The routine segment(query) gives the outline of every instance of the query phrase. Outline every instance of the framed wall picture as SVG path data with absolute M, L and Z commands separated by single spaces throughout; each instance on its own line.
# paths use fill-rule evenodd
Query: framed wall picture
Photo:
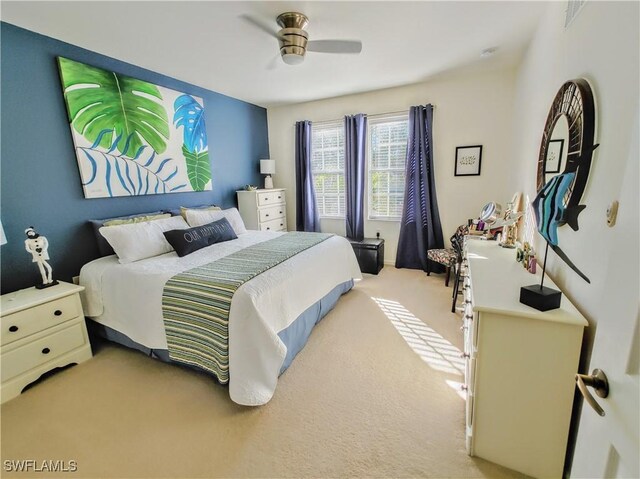
M 545 164 L 545 173 L 560 173 L 561 164 L 562 160 L 564 143 L 564 139 L 556 139 L 554 140 L 550 140 L 548 144 L 546 159 Z
M 471 146 L 462 146 L 456 148 L 455 171 L 455 176 L 476 176 L 480 175 L 481 169 L 482 149 L 482 145 L 475 145 Z
M 212 190 L 211 169 L 204 113 L 204 104 L 201 98 L 58 56 L 61 80 L 85 198 L 95 198 L 206 191 Z

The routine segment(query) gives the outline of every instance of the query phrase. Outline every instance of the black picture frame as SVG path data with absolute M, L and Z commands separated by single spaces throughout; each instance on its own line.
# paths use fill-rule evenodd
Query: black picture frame
M 471 145 L 465 146 L 456 147 L 455 164 L 454 176 L 479 176 L 481 173 L 482 145 Z
M 564 145 L 564 139 L 556 139 L 548 141 L 545 164 L 545 174 L 552 173 L 560 173 L 560 170 L 562 161 Z M 553 167 L 549 167 L 549 154 L 553 155 L 553 159 L 557 158 L 557 162 L 553 163 Z M 558 146 L 552 144 L 555 144 L 559 143 L 559 152 L 558 150 Z

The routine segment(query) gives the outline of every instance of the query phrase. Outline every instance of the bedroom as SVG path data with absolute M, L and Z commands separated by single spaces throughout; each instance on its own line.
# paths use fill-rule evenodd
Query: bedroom
M 639 3 L 589 2 L 468 2 L 1 2 L 2 68 L 1 222 L 6 243 L 1 246 L 3 396 L 5 392 L 5 357 L 18 343 L 5 343 L 10 296 L 41 281 L 40 272 L 25 248 L 25 229 L 31 226 L 48 239 L 54 279 L 70 284 L 86 263 L 130 271 L 173 253 L 120 265 L 114 256 L 102 257 L 89 221 L 214 204 L 226 209 L 240 207 L 238 197 L 265 192 L 235 193 L 249 184 L 264 187 L 259 160 L 274 159 L 273 185 L 284 195 L 286 230 L 295 232 L 299 216 L 295 123 L 309 120 L 313 131 L 341 135 L 344 115 L 366 114 L 369 146 L 375 126 L 407 123 L 410 107 L 432 105 L 433 179 L 445 247 L 454 231 L 491 201 L 505 205 L 517 191 L 530 203 L 537 195 L 536 165 L 546 120 L 558 89 L 568 80 L 587 79 L 595 100 L 595 150 L 581 204 L 586 204 L 577 233 L 567 226 L 558 230 L 563 251 L 591 280 L 587 283 L 553 252 L 548 252 L 547 274 L 587 322 L 572 373 L 588 374 L 598 367 L 609 375 L 610 397 L 595 399 L 607 413 L 602 418 L 585 402 L 569 376 L 570 407 L 559 418 L 566 426 L 555 456 L 562 474 L 573 477 L 638 477 L 638 167 Z M 394 214 L 372 214 L 370 155 L 364 154 L 364 195 L 358 223 L 365 238 L 384 240 L 384 268 L 358 281 L 351 247 L 345 249 L 346 223 L 337 193 L 315 191 L 323 203 L 319 231 L 336 235 L 308 249 L 339 243 L 330 253 L 344 259 L 298 263 L 292 258 L 249 281 L 237 293 L 260 290 L 260 278 L 293 291 L 294 305 L 269 304 L 289 324 L 312 303 L 328 315 L 311 331 L 307 344 L 278 380 L 284 352 L 279 347 L 271 361 L 247 363 L 250 374 L 268 362 L 266 404 L 255 407 L 240 406 L 231 389 L 207 375 L 146 357 L 137 351 L 98 338 L 90 319 L 90 357 L 44 378 L 1 406 L 3 474 L 30 477 L 49 464 L 77 467 L 77 477 L 517 477 L 540 474 L 541 451 L 521 450 L 531 430 L 506 439 L 515 446 L 504 460 L 487 453 L 467 454 L 465 384 L 463 314 L 451 311 L 453 282 L 446 288 L 444 275 L 395 266 L 400 247 L 401 203 Z M 205 109 L 211 190 L 111 198 L 87 198 L 76 152 L 77 130 L 71 131 L 58 58 L 147 82 L 165 90 L 190 95 Z M 307 14 L 309 40 L 345 39 L 362 41 L 361 54 L 329 55 L 309 51 L 301 65 L 285 65 L 278 55 L 276 16 L 289 10 Z M 149 283 L 129 278 L 109 285 L 119 309 L 111 326 L 127 315 L 128 300 Z M 510 394 L 512 411 L 542 423 L 548 420 L 542 408 L 524 412 L 516 406 L 542 393 L 540 384 L 526 384 Z M 483 145 L 477 174 L 456 176 L 456 148 Z M 215 244 L 179 259 L 193 262 L 208 250 L 228 252 L 248 237 L 240 232 L 238 239 Z M 317 302 L 343 282 L 352 289 L 323 309 Z M 618 200 L 616 224 L 607 226 L 607 208 Z M 533 238 L 536 251 L 544 252 L 544 239 L 536 232 Z M 234 334 L 230 320 L 229 359 L 233 364 Z M 581 6 L 565 28 L 566 9 Z M 159 219 L 191 227 L 177 216 Z M 272 336 L 285 331 L 281 325 L 266 332 Z M 77 324 L 90 314 L 85 303 Z M 558 358 L 550 354 L 540 356 L 540 363 Z M 498 413 L 491 433 L 499 434 Z M 38 290 L 45 296 L 59 286 Z M 263 302 L 252 314 L 268 310 Z M 249 213 L 241 215 L 249 230 Z M 150 343 L 147 349 L 166 349 Z

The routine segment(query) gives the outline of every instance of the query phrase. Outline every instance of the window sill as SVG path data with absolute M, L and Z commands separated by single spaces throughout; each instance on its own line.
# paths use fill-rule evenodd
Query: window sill
M 375 217 L 367 217 L 368 221 L 390 222 L 400 223 L 401 222 L 401 218 L 395 218 Z

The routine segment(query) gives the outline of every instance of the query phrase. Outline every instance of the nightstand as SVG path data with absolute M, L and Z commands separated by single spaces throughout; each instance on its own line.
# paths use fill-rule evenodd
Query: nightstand
M 55 368 L 82 362 L 93 357 L 89 341 L 79 294 L 84 288 L 73 284 L 59 282 L 59 284 L 42 290 L 29 288 L 0 296 L 0 354 L 1 372 L 0 399 L 3 403 L 19 395 L 26 386 L 37 379 L 43 374 Z
M 240 214 L 247 229 L 253 230 L 270 231 L 287 231 L 286 205 L 285 190 L 278 188 L 272 189 L 264 189 L 248 191 L 237 191 L 238 205 Z

